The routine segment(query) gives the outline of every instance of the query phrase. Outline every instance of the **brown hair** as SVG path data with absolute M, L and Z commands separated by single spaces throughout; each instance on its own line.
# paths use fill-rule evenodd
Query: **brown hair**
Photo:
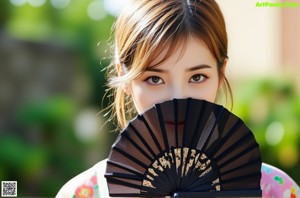
M 166 60 L 172 53 L 176 46 L 180 45 L 184 46 L 188 37 L 193 36 L 204 41 L 213 55 L 216 59 L 217 63 L 219 78 L 224 80 L 225 93 L 229 92 L 232 105 L 232 94 L 230 86 L 225 76 L 223 68 L 225 59 L 227 58 L 227 50 L 228 46 L 227 35 L 224 18 L 217 3 L 213 0 L 133 0 L 131 4 L 121 12 L 115 23 L 115 31 L 114 58 L 110 65 L 109 76 L 109 86 L 113 92 L 114 100 L 112 104 L 114 115 L 116 114 L 118 125 L 123 129 L 126 125 L 128 120 L 131 119 L 135 112 L 131 97 L 126 95 L 122 88 L 125 84 L 138 77 L 162 51 L 163 49 L 167 48 L 168 52 L 162 61 Z M 124 75 L 118 77 L 117 72 L 116 65 L 121 65 Z

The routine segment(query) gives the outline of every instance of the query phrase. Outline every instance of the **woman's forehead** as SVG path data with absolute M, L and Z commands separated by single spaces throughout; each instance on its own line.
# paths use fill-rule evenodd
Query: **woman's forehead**
M 175 43 L 169 43 L 165 46 L 164 46 L 157 50 L 155 54 L 152 58 L 151 63 L 146 67 L 158 67 L 163 64 L 167 62 L 170 63 L 175 63 L 177 62 L 185 56 L 186 57 L 193 60 L 198 61 L 202 60 L 206 62 L 214 61 L 215 62 L 216 60 L 203 40 L 200 39 L 195 37 L 189 37 L 189 38 L 183 41 Z

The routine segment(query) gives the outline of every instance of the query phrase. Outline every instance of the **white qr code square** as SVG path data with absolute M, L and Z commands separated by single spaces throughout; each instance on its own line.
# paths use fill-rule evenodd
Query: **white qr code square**
M 17 197 L 17 181 L 2 181 L 1 184 L 1 196 L 4 197 Z

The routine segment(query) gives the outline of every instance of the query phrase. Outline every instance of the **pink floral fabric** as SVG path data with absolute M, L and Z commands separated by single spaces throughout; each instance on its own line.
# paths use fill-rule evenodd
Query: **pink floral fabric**
M 300 191 L 299 187 L 294 180 L 290 177 L 284 172 L 277 168 L 267 164 L 263 164 L 261 170 L 262 174 L 261 183 L 261 188 L 263 193 L 263 197 L 266 198 L 300 198 Z

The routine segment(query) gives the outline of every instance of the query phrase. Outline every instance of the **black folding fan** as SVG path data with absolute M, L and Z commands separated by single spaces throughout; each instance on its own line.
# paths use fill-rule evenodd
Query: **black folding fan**
M 133 119 L 117 138 L 112 147 L 107 163 L 105 176 L 107 180 L 110 197 L 162 197 L 166 196 L 181 197 L 201 197 L 200 193 L 206 193 L 206 198 L 216 192 L 218 197 L 222 197 L 222 191 L 230 197 L 261 196 L 260 184 L 261 174 L 261 158 L 258 145 L 252 133 L 241 120 L 222 106 L 202 100 L 189 99 L 175 99 L 158 104 L 149 110 Z

